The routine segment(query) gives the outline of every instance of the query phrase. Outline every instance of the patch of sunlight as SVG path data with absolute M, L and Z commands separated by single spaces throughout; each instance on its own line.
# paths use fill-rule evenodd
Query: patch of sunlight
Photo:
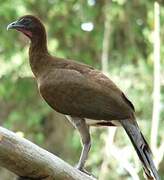
M 20 54 L 15 54 L 17 55 L 13 56 L 12 61 L 13 66 L 15 63 L 15 66 L 18 66 L 22 64 L 22 56 L 21 58 Z
M 142 24 L 143 26 L 143 20 L 139 18 L 136 20 L 137 25 L 141 26 Z
M 152 43 L 153 43 L 154 36 L 154 32 L 149 30 L 150 29 L 145 28 L 143 31 L 143 33 L 146 39 L 147 38 L 151 44 Z
M 29 67 L 25 61 L 28 60 L 26 51 L 28 50 L 25 49 L 21 52 L 16 54 L 11 57 L 10 61 L 6 61 L 2 59 L 0 61 L 0 65 L 1 69 L 0 74 L 0 78 L 4 75 L 16 70 L 15 76 L 11 76 L 15 79 L 17 79 L 19 77 L 31 77 L 32 75 L 32 74 Z
M 58 46 L 58 41 L 55 39 L 51 40 L 49 40 L 49 44 L 48 44 L 50 52 L 55 52 L 57 50 Z
M 93 30 L 94 28 L 94 24 L 91 22 L 86 22 L 81 24 L 81 29 L 85 31 L 89 31 L 88 32 Z
M 15 6 L 19 7 L 19 9 L 17 13 L 18 13 L 18 16 L 22 16 L 22 15 L 26 14 L 26 9 L 24 5 L 24 3 L 22 3 L 22 0 L 18 0 L 14 2 Z
M 22 138 L 24 137 L 24 133 L 20 131 L 19 131 L 15 133 L 17 134 L 17 135 Z
M 89 0 L 87 1 L 89 6 L 94 6 L 96 4 L 96 0 Z

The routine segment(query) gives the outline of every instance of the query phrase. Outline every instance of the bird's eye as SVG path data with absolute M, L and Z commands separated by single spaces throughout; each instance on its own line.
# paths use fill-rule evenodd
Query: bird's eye
M 31 19 L 27 18 L 22 18 L 20 21 L 21 24 L 28 25 L 31 23 Z

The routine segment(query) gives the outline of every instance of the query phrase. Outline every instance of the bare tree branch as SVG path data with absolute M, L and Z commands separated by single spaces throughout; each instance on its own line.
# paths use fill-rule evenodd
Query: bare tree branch
M 0 127 L 0 166 L 4 167 L 13 172 L 19 176 L 28 177 L 32 179 L 57 180 L 94 180 L 94 178 L 85 174 L 78 170 L 74 168 L 56 156 L 25 139 L 20 137 L 16 134 L 4 128 Z
M 164 150 L 162 149 L 161 148 L 163 148 L 163 145 L 160 145 L 160 149 L 157 144 L 158 136 L 158 132 L 160 120 L 160 6 L 158 2 L 155 2 L 154 5 L 154 25 L 155 23 L 154 30 L 154 75 L 153 100 L 153 106 L 151 130 L 151 147 L 155 158 L 155 162 L 157 166 L 158 167 L 160 163 L 163 158 L 164 154 L 163 155 Z

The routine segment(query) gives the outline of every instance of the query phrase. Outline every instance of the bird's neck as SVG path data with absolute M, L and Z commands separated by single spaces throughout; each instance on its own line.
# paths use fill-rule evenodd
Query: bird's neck
M 42 36 L 42 38 L 36 38 L 31 40 L 30 48 L 29 51 L 29 55 L 30 65 L 33 72 L 36 77 L 39 76 L 39 75 L 42 71 L 46 63 L 48 54 L 47 43 L 46 36 Z
M 44 33 L 42 34 L 41 34 L 37 36 L 32 38 L 31 41 L 29 53 L 32 55 L 33 54 L 39 53 L 43 52 L 41 53 L 46 53 L 48 52 L 47 47 L 47 41 L 46 34 Z

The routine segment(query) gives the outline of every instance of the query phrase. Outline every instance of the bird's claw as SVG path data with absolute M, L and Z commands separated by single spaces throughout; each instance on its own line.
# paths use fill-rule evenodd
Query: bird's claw
M 93 174 L 92 174 L 86 170 L 82 167 L 78 165 L 76 165 L 75 168 L 86 174 L 90 176 L 93 176 Z

